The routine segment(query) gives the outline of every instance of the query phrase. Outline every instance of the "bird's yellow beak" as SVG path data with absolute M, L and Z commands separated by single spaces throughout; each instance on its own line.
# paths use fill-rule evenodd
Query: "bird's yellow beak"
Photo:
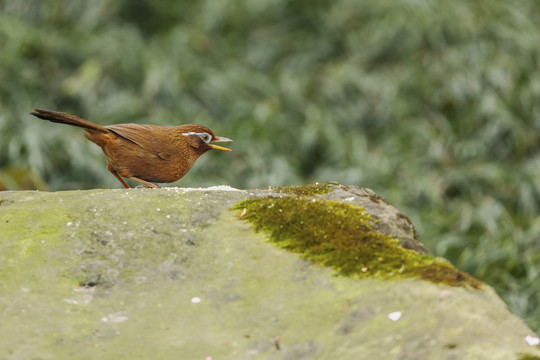
M 231 142 L 234 141 L 230 139 L 225 137 L 217 137 L 211 142 Z M 226 151 L 232 151 L 232 150 L 227 148 L 212 144 L 209 144 L 210 147 L 214 149 Z

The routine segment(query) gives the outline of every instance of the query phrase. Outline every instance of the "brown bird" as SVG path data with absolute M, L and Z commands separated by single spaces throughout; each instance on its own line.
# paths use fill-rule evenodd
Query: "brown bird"
M 102 126 L 72 115 L 60 112 L 38 109 L 33 109 L 30 114 L 42 119 L 83 128 L 87 132 L 86 137 L 102 148 L 108 163 L 108 169 L 122 184 L 126 189 L 130 187 L 121 177 L 134 180 L 152 188 L 158 188 L 151 182 L 162 183 L 168 183 L 176 181 L 185 175 L 200 156 L 211 149 L 230 151 L 230 149 L 215 145 L 214 142 L 231 142 L 228 138 L 215 136 L 211 130 L 201 125 L 191 124 L 169 127 L 152 125 L 122 124 Z

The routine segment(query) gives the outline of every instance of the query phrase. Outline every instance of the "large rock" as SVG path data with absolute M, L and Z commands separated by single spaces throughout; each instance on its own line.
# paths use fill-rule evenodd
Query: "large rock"
M 409 220 L 369 190 L 335 184 L 325 184 L 302 187 L 241 191 L 225 187 L 202 189 L 171 188 L 58 192 L 1 192 L 0 200 L 0 359 L 367 359 L 540 359 L 534 333 L 518 318 L 511 314 L 489 286 L 456 269 L 444 259 L 434 258 L 416 238 Z

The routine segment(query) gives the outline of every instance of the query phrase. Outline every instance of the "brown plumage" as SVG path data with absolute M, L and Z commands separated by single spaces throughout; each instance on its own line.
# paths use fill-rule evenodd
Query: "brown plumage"
M 83 128 L 87 132 L 86 137 L 102 148 L 108 163 L 108 169 L 126 188 L 130 188 L 122 177 L 134 180 L 152 188 L 159 187 L 152 182 L 161 183 L 168 183 L 176 181 L 185 175 L 200 156 L 211 149 L 230 151 L 229 149 L 215 145 L 212 143 L 233 141 L 227 138 L 215 136 L 211 130 L 201 125 L 191 124 L 169 127 L 152 125 L 124 124 L 102 126 L 69 114 L 41 109 L 34 109 L 29 113 L 41 119 Z

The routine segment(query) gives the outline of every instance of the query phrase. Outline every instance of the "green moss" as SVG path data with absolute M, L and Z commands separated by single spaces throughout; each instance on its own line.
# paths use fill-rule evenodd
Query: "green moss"
M 520 354 L 520 357 L 516 360 L 540 360 L 540 357 L 535 355 L 529 354 Z
M 3 266 L 4 271 L 0 271 L 0 282 L 4 288 L 19 288 L 20 284 L 27 284 L 44 281 L 45 279 L 56 275 L 41 269 L 48 268 L 54 264 L 66 263 L 67 260 L 60 257 L 65 242 L 62 237 L 63 228 L 69 220 L 68 214 L 61 209 L 47 207 L 41 203 L 33 209 L 22 208 L 14 208 L 4 212 L 0 216 L 0 232 L 2 236 L 0 243 L 0 262 Z M 72 284 L 68 278 L 62 278 L 68 284 Z
M 291 195 L 304 196 L 308 196 L 321 195 L 329 193 L 334 189 L 330 183 L 317 183 L 315 184 L 311 184 L 300 186 L 293 186 L 273 187 L 267 188 L 277 192 Z
M 482 283 L 471 276 L 457 269 L 445 260 L 426 254 L 421 254 L 401 247 L 396 239 L 391 236 L 372 230 L 371 224 L 376 221 L 360 207 L 335 201 L 297 197 L 246 199 L 236 204 L 232 209 L 247 210 L 242 218 L 254 224 L 257 231 L 269 232 L 271 242 L 292 252 L 301 253 L 303 258 L 335 269 L 339 275 L 349 276 L 386 278 L 395 277 L 413 277 L 454 286 L 469 286 L 478 289 Z

